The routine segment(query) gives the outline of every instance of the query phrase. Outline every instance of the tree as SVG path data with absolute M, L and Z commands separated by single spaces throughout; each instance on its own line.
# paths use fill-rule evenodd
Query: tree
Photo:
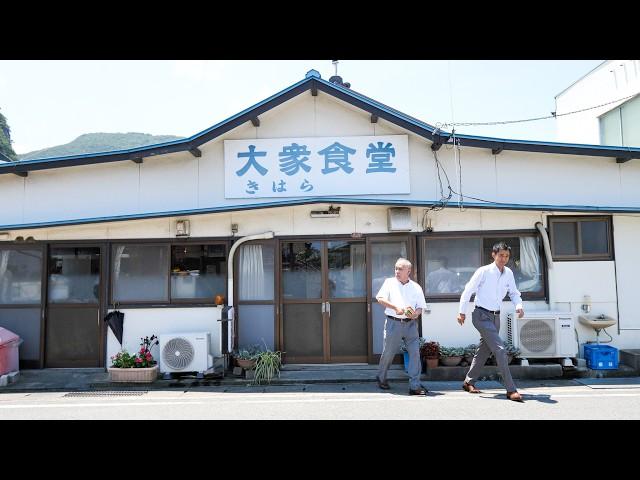
M 8 159 L 12 161 L 16 161 L 17 157 L 11 145 L 10 133 L 10 129 L 7 123 L 6 119 L 2 113 L 0 113 L 0 157 L 3 155 Z

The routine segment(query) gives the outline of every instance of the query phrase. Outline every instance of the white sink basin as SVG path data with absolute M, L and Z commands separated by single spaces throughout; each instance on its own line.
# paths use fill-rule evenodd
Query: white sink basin
M 617 323 L 617 320 L 611 316 L 591 314 L 593 315 L 579 315 L 579 322 L 583 324 L 591 327 L 595 329 L 601 329 L 609 327 Z

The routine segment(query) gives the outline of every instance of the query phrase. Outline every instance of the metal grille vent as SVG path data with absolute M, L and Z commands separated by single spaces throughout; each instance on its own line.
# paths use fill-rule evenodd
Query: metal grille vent
M 166 365 L 176 370 L 182 370 L 191 363 L 194 357 L 194 349 L 191 343 L 187 340 L 179 336 L 168 341 L 164 346 L 162 354 L 163 355 L 163 359 Z
M 528 351 L 536 353 L 543 352 L 551 347 L 554 341 L 554 332 L 552 327 L 546 322 L 542 320 L 530 320 L 522 325 L 520 332 L 520 340 L 522 347 L 526 348 Z
M 63 397 L 69 398 L 70 397 L 99 397 L 122 396 L 141 396 L 149 392 L 146 391 L 90 391 L 88 392 L 73 392 L 65 394 Z

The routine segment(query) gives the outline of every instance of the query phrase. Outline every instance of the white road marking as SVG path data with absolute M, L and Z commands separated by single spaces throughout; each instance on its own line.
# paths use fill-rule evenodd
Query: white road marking
M 34 404 L 12 405 L 0 405 L 0 409 L 15 409 L 46 408 L 67 408 L 90 407 L 111 407 L 134 406 L 156 406 L 179 405 L 185 405 L 204 404 L 207 402 L 192 401 L 187 402 L 134 402 L 112 403 L 89 403 L 49 404 Z

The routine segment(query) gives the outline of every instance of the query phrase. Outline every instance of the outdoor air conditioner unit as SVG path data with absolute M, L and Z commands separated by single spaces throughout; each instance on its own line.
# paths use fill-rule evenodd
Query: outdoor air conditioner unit
M 518 318 L 516 313 L 508 314 L 507 337 L 521 351 L 522 365 L 528 365 L 527 358 L 563 358 L 563 366 L 572 366 L 573 364 L 570 359 L 577 357 L 578 349 L 574 327 L 574 315 L 569 312 L 527 312 L 523 318 Z
M 198 372 L 198 378 L 202 378 L 207 370 L 213 367 L 213 357 L 211 353 L 211 334 L 208 332 L 168 334 L 159 336 L 160 358 L 160 370 L 167 378 L 170 373 Z

